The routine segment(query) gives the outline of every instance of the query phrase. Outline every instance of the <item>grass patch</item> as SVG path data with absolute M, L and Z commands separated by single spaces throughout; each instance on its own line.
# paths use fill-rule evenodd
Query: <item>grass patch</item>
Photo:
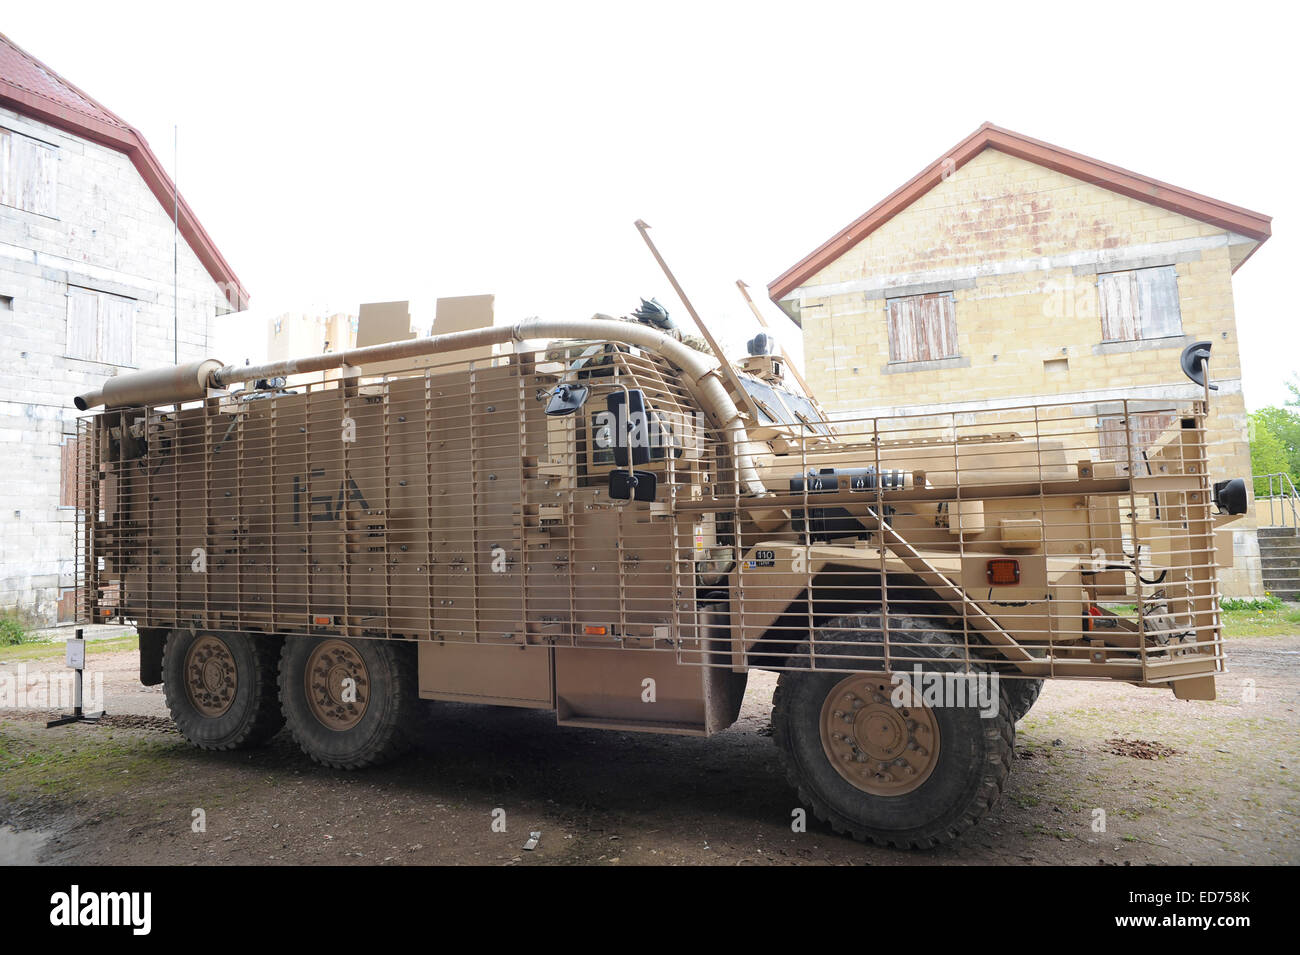
M 186 749 L 186 745 L 174 739 L 131 738 L 114 734 L 64 732 L 58 736 L 19 722 L 0 722 L 0 795 L 12 800 L 33 796 L 61 796 L 75 793 L 115 794 L 138 786 L 142 778 L 156 778 L 162 770 L 178 771 L 177 766 L 164 758 Z
M 1276 600 L 1277 607 L 1267 606 L 1261 602 L 1259 606 L 1251 609 L 1225 609 L 1223 614 L 1225 635 L 1231 637 L 1278 636 L 1300 634 L 1300 606 Z
M 0 610 L 0 647 L 6 647 L 26 644 L 34 642 L 40 642 L 44 639 L 33 635 L 33 623 L 28 614 L 14 608 Z
M 10 646 L 0 646 L 0 662 L 20 662 L 62 658 L 65 653 L 65 646 L 63 642 L 42 641 Z M 87 655 L 132 650 L 138 650 L 138 635 L 133 633 L 106 639 L 86 641 Z

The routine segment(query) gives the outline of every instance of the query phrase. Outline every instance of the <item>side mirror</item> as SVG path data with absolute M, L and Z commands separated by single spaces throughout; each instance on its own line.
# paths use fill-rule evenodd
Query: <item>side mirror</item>
M 1231 515 L 1238 515 L 1246 513 L 1248 506 L 1247 488 L 1244 479 L 1239 478 L 1231 480 L 1216 482 L 1213 489 L 1214 502 L 1221 512 L 1225 512 Z
M 1212 343 L 1208 341 L 1202 341 L 1189 344 L 1183 350 L 1180 356 L 1180 366 L 1185 375 L 1198 386 L 1205 387 L 1206 383 L 1204 363 L 1210 359 Z M 1209 390 L 1218 390 L 1218 385 L 1210 383 Z
M 608 483 L 608 494 L 611 499 L 624 500 L 634 499 L 643 502 L 655 501 L 658 477 L 652 472 L 644 471 L 630 471 L 615 470 L 610 472 Z
M 553 391 L 544 413 L 549 416 L 563 416 L 575 413 L 582 408 L 589 396 L 590 389 L 586 386 L 567 384 L 560 384 Z
M 646 465 L 651 461 L 650 433 L 645 404 L 644 393 L 637 388 L 626 391 L 616 390 L 608 394 L 607 403 L 608 412 L 613 420 L 612 428 L 614 460 L 617 467 L 626 468 L 630 465 Z

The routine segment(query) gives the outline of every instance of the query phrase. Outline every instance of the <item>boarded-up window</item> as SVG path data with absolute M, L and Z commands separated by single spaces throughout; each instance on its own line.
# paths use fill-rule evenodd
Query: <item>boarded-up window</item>
M 959 356 L 955 320 L 955 303 L 952 293 L 945 292 L 886 299 L 890 360 L 898 362 L 930 361 Z
M 1130 460 L 1129 446 L 1130 434 L 1132 445 L 1131 459 L 1136 463 L 1142 461 L 1143 453 L 1152 447 L 1174 420 L 1173 413 L 1135 413 L 1128 416 L 1130 420 L 1126 429 L 1125 417 L 1121 415 L 1105 416 L 1100 419 L 1100 455 L 1102 460 L 1126 462 Z
M 135 365 L 134 346 L 135 317 L 138 303 L 132 299 L 69 285 L 67 301 L 67 356 L 120 366 L 131 366 Z
M 60 507 L 77 507 L 82 506 L 79 492 L 78 469 L 79 439 L 74 436 L 68 436 L 61 448 L 60 489 Z
M 6 129 L 0 129 L 0 204 L 50 217 L 57 217 L 57 181 L 58 151 L 56 147 Z
M 1176 271 L 1172 265 L 1160 267 L 1100 274 L 1097 280 L 1102 321 L 1102 336 L 1104 341 L 1126 341 L 1182 335 Z

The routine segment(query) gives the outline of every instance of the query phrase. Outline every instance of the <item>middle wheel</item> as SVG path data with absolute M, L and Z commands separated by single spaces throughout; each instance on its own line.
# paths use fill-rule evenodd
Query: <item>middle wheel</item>
M 287 725 L 301 749 L 315 761 L 334 768 L 355 769 L 388 761 L 408 748 L 418 717 L 418 696 L 414 645 L 378 639 L 350 640 L 334 637 L 287 637 L 281 658 L 279 677 L 280 699 Z

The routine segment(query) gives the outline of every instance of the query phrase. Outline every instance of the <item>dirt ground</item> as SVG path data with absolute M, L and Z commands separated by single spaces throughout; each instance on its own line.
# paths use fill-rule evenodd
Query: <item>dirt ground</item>
M 1219 680 L 1219 699 L 1211 703 L 1178 702 L 1166 691 L 1093 683 L 1050 682 L 1018 730 L 1015 766 L 1001 803 L 956 845 L 923 854 L 860 846 L 810 818 L 806 833 L 791 830 L 798 799 L 785 783 L 768 727 L 774 675 L 753 673 L 740 722 L 720 736 L 703 739 L 558 728 L 548 712 L 429 703 L 428 722 L 420 750 L 395 765 L 352 775 L 314 766 L 284 731 L 260 750 L 218 754 L 192 750 L 169 724 L 161 688 L 139 686 L 135 652 L 101 652 L 89 664 L 104 673 L 108 719 L 96 726 L 43 727 L 50 711 L 0 709 L 0 862 L 151 864 L 724 864 L 1066 863 L 1071 865 L 1300 863 L 1300 637 L 1256 637 L 1229 643 L 1230 673 Z M 62 669 L 62 659 L 25 662 L 28 679 Z M 533 830 L 542 834 L 534 851 L 522 849 Z M 1105 832 L 1094 831 L 1097 810 L 1105 810 Z M 198 809 L 207 827 L 196 832 Z

